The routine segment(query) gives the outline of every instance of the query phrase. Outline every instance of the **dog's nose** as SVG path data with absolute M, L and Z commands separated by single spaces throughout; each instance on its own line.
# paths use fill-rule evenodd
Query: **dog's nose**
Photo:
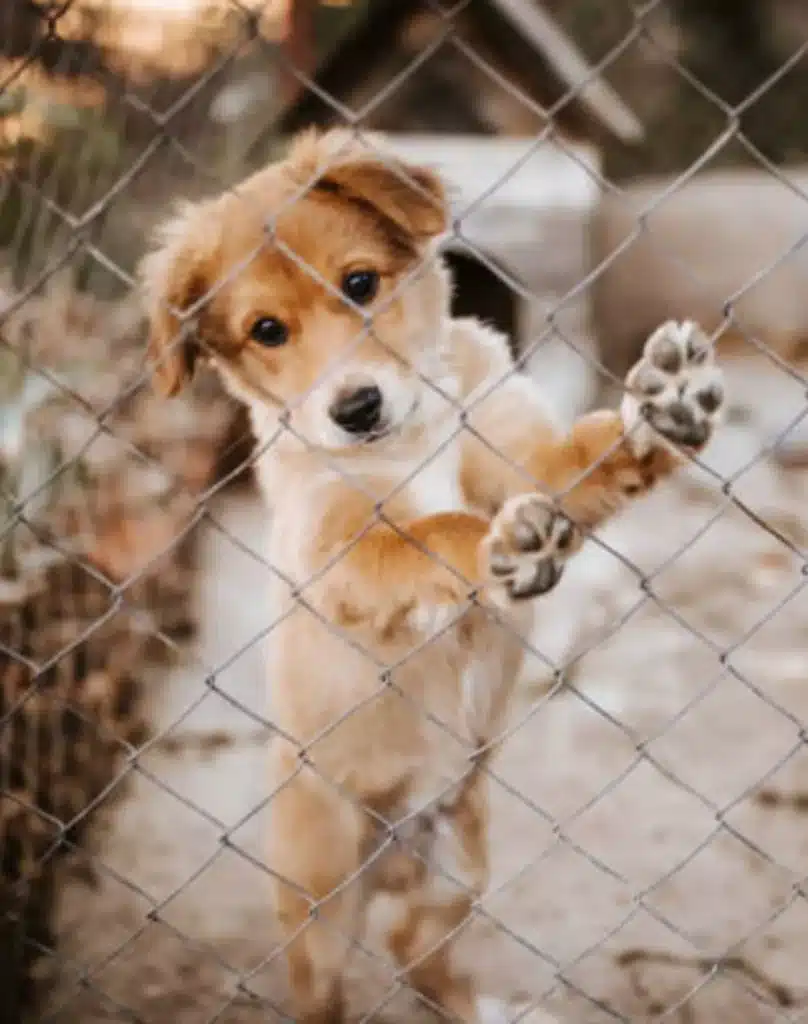
M 381 419 L 382 405 L 383 401 L 380 389 L 376 385 L 359 388 L 341 395 L 330 407 L 329 413 L 334 422 L 349 433 L 359 434 L 368 433 L 378 426 Z

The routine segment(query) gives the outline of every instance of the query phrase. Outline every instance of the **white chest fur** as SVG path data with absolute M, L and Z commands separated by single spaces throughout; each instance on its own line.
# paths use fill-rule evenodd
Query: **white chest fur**
M 407 486 L 407 493 L 417 516 L 421 517 L 439 513 L 464 510 L 466 506 L 460 482 L 460 443 L 458 439 L 452 439 L 446 446 L 427 454 L 421 459 L 414 462 Z

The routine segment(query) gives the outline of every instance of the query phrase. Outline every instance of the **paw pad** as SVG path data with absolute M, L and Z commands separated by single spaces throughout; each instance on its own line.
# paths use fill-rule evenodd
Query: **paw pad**
M 581 545 L 581 537 L 575 525 L 549 501 L 539 495 L 527 494 L 508 500 L 494 520 L 484 544 L 485 570 L 493 582 L 503 586 L 511 600 L 522 600 L 540 595 L 552 589 L 561 577 L 565 561 Z
M 709 441 L 726 402 L 721 371 L 714 363 L 711 345 L 699 327 L 691 321 L 679 322 L 670 321 L 659 328 L 647 341 L 641 358 L 625 379 L 627 391 L 621 410 L 626 431 L 637 455 L 646 454 L 663 441 L 686 449 L 699 450 Z

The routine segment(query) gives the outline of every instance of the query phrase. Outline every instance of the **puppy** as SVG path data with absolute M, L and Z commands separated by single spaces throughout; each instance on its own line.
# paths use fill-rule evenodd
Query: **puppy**
M 507 1020 L 506 1008 L 484 997 L 453 962 L 451 942 L 488 884 L 486 764 L 502 730 L 535 599 L 553 587 L 584 534 L 676 469 L 683 449 L 695 453 L 708 442 L 723 404 L 722 382 L 705 338 L 693 323 L 663 325 L 651 338 L 630 377 L 622 409 L 585 416 L 566 437 L 555 431 L 530 380 L 513 372 L 505 338 L 471 320 L 449 318 L 450 285 L 437 246 L 448 225 L 443 185 L 429 169 L 382 162 L 346 133 L 301 136 L 286 159 L 248 178 L 235 192 L 186 207 L 165 225 L 142 267 L 157 381 L 169 396 L 179 391 L 201 357 L 213 364 L 232 393 L 248 405 L 258 443 L 257 473 L 273 514 L 270 548 L 274 647 L 269 669 L 273 723 L 279 732 L 270 749 L 272 824 L 269 855 L 296 1019 L 311 1024 L 343 1020 L 342 975 L 372 896 L 395 968 L 431 1006 L 462 1021 Z

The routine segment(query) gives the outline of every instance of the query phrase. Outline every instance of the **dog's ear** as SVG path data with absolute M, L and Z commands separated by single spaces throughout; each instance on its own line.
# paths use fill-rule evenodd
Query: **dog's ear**
M 448 223 L 447 203 L 444 185 L 439 175 L 428 168 L 397 162 L 384 162 L 372 157 L 357 157 L 331 166 L 324 173 L 316 187 L 360 204 L 373 211 L 381 220 L 418 247 L 446 230 Z
M 211 286 L 215 252 L 212 233 L 206 229 L 205 209 L 207 204 L 188 204 L 160 226 L 155 234 L 154 247 L 142 260 L 139 267 L 139 275 L 149 322 L 148 355 L 154 367 L 154 379 L 158 390 L 167 396 L 175 396 L 192 377 L 198 352 L 198 341 L 187 334 L 187 329 L 178 315 L 204 296 Z

